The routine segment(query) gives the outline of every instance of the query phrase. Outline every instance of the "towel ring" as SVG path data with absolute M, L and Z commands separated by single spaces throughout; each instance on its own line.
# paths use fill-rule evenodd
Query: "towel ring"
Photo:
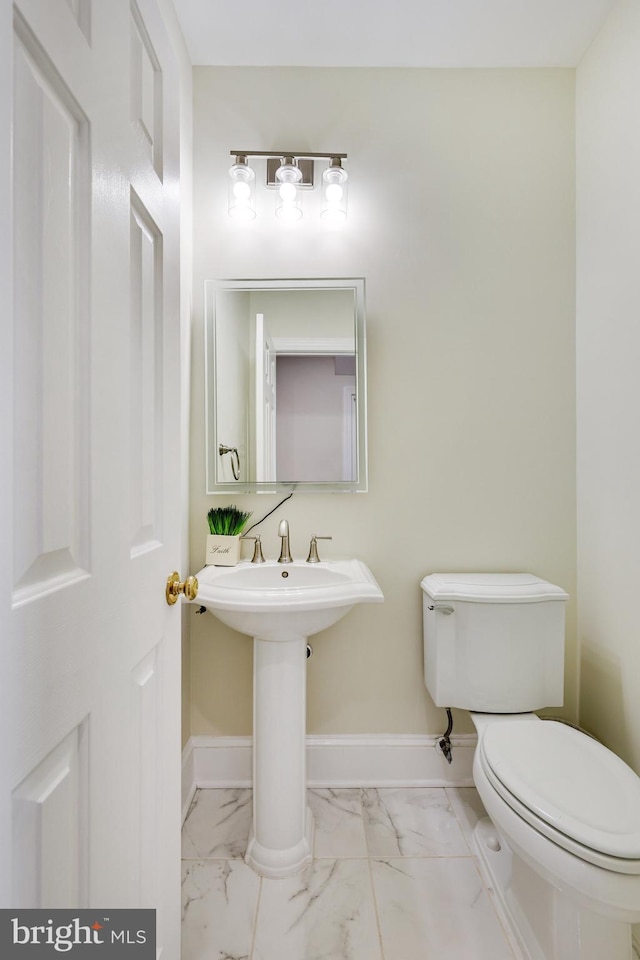
M 228 453 L 231 454 L 231 467 L 234 478 L 237 482 L 240 478 L 240 470 L 241 470 L 239 454 L 237 448 L 232 448 L 220 443 L 219 448 L 219 455 L 222 456 Z

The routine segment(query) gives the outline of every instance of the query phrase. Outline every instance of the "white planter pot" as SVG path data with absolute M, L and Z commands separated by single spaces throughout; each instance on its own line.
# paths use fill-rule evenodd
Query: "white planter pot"
M 240 558 L 241 547 L 239 536 L 214 535 L 210 534 L 207 537 L 205 563 L 207 565 L 232 566 L 236 565 Z

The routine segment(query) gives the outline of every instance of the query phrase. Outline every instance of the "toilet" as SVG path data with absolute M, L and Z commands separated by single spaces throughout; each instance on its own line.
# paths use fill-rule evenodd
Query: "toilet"
M 525 960 L 633 960 L 631 924 L 640 922 L 640 779 L 620 758 L 583 732 L 556 720 L 542 720 L 532 711 L 563 704 L 565 591 L 530 574 L 432 574 L 422 579 L 425 683 L 436 706 L 469 709 L 478 737 L 473 763 L 474 783 L 488 815 L 476 824 L 474 839 L 481 864 Z

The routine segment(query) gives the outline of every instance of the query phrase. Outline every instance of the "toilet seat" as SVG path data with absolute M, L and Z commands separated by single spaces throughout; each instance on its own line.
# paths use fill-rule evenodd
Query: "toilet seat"
M 500 723 L 488 724 L 479 740 L 478 751 L 483 770 L 494 789 L 513 810 L 540 832 L 568 851 L 594 864 L 619 873 L 640 874 L 640 778 L 618 757 L 596 741 L 565 724 L 532 717 L 531 721 L 501 719 Z

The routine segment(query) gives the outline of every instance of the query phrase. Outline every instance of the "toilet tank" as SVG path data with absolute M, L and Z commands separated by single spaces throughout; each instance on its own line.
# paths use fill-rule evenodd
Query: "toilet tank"
M 549 706 L 561 706 L 563 700 L 565 606 L 568 595 L 560 588 L 530 574 L 432 574 L 422 579 L 423 601 L 424 675 L 427 688 L 435 704 L 441 707 L 457 707 L 479 712 L 498 713 L 527 712 Z

